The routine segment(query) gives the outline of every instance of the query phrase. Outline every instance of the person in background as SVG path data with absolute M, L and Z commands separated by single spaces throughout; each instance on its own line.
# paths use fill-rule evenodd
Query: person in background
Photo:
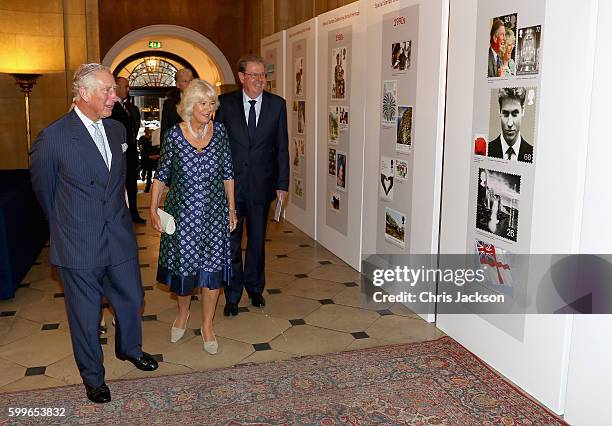
M 116 120 L 123 124 L 126 131 L 126 139 L 127 149 L 126 153 L 127 167 L 125 178 L 125 184 L 131 217 L 134 223 L 143 224 L 147 221 L 139 215 L 137 207 L 137 191 L 138 169 L 138 155 L 136 138 L 138 131 L 134 126 L 135 121 L 130 112 L 126 103 L 129 93 L 129 83 L 127 79 L 122 77 L 116 77 L 117 88 L 116 91 L 117 95 L 117 99 L 113 108 L 111 118 Z
M 183 120 L 177 112 L 177 106 L 181 99 L 181 94 L 193 79 L 193 71 L 187 68 L 184 68 L 177 71 L 175 76 L 176 88 L 171 89 L 168 93 L 162 107 L 161 130 L 161 141 L 162 146 L 166 136 L 169 129 Z
M 139 146 L 141 158 L 141 180 L 145 180 L 146 184 L 144 192 L 149 193 L 152 182 L 153 166 L 153 161 L 152 132 L 152 128 L 146 127 L 143 135 L 139 139 Z

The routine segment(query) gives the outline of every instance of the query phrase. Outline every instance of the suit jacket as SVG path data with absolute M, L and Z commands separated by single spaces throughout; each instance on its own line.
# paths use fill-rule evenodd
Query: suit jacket
M 30 167 L 33 189 L 49 223 L 50 233 L 50 263 L 67 268 L 92 268 L 119 264 L 138 256 L 137 243 L 131 218 L 125 199 L 126 157 L 122 151 L 122 145 L 126 140 L 125 129 L 119 122 L 106 119 L 103 123 L 112 154 L 111 167 L 109 171 L 94 141 L 75 111 L 71 111 L 42 131 L 32 147 Z
M 237 201 L 251 201 L 257 203 L 268 203 L 275 199 L 277 189 L 287 191 L 289 184 L 289 163 L 286 107 L 284 99 L 268 92 L 263 91 L 260 115 L 258 121 L 254 141 L 249 140 L 247 125 L 243 104 L 243 94 L 241 90 L 219 96 L 220 105 L 215 117 L 215 121 L 223 123 L 227 129 L 231 148 Z
M 533 146 L 525 141 L 521 135 L 521 143 L 518 155 L 518 161 L 526 162 L 531 164 L 533 157 Z M 490 142 L 487 147 L 487 156 L 495 158 L 505 158 L 504 154 L 502 151 L 502 146 L 500 136 Z
M 182 121 L 182 118 L 178 115 L 176 107 L 179 102 L 180 102 L 181 96 L 180 92 L 178 88 L 173 88 L 168 92 L 167 97 L 163 104 L 162 111 L 162 115 L 160 127 L 161 129 L 161 138 L 160 143 L 163 144 L 168 130 L 174 126 Z
M 492 47 L 489 47 L 488 52 L 488 77 L 498 77 L 498 71 L 495 57 L 491 48 Z
M 136 136 L 138 130 L 134 128 L 134 119 L 121 105 L 119 101 L 116 101 L 113 107 L 111 118 L 122 123 L 126 131 L 126 142 L 128 145 L 126 155 L 128 163 L 128 167 L 136 169 L 137 165 L 138 157 Z M 128 107 L 126 102 L 126 107 Z

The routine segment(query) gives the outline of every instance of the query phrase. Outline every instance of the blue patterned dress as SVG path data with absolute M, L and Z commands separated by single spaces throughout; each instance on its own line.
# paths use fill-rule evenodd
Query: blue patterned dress
M 178 124 L 170 129 L 161 150 L 156 178 L 170 187 L 163 208 L 176 219 L 176 232 L 172 235 L 162 234 L 161 238 L 157 277 L 157 281 L 169 285 L 172 292 L 181 295 L 190 295 L 195 287 L 207 287 L 211 289 L 219 289 L 228 280 L 231 268 L 228 209 L 223 180 L 233 179 L 232 163 L 227 131 L 222 124 L 214 123 L 213 134 L 210 142 L 201 152 L 193 147 L 184 136 Z

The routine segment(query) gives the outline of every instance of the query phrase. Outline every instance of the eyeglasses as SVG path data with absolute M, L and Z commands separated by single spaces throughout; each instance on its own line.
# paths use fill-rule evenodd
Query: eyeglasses
M 243 72 L 243 74 L 247 75 L 254 79 L 265 78 L 267 77 L 267 74 L 265 73 L 251 73 Z

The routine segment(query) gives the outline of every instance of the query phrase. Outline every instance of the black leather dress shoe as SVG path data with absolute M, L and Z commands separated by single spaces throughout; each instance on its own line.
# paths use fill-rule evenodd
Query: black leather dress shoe
M 126 360 L 131 362 L 135 366 L 139 369 L 145 371 L 152 371 L 158 369 L 158 364 L 156 360 L 152 358 L 152 356 L 144 352 L 143 352 L 141 357 L 135 358 L 131 358 L 120 354 L 116 354 L 116 357 L 121 360 Z
M 251 304 L 255 307 L 264 307 L 266 303 L 261 293 L 255 293 L 251 295 Z
M 233 316 L 237 316 L 239 312 L 237 303 L 227 303 L 224 308 L 224 316 L 228 316 L 232 315 Z
M 143 224 L 147 223 L 146 222 L 146 219 L 143 218 L 139 216 L 137 217 L 135 217 L 132 219 L 134 223 Z
M 89 400 L 95 403 L 103 404 L 101 403 L 107 403 L 111 401 L 111 396 L 110 391 L 107 385 L 104 382 L 101 386 L 97 387 L 92 387 L 84 383 L 86 390 L 86 394 Z

